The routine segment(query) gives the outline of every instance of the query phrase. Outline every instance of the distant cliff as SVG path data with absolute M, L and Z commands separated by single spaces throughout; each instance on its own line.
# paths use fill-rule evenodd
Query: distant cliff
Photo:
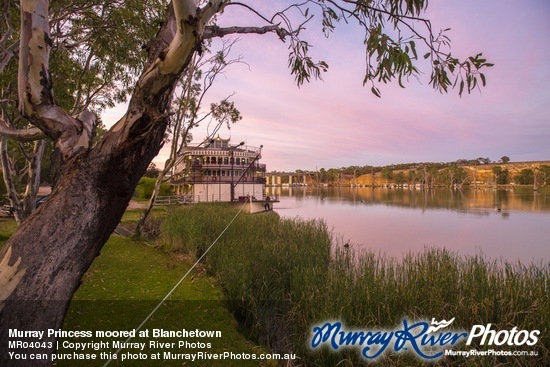
M 516 177 L 520 175 L 530 173 L 525 171 L 538 172 L 538 176 L 533 179 L 538 179 L 540 185 L 548 184 L 550 179 L 549 175 L 550 161 L 534 161 L 532 162 L 521 162 L 495 163 L 472 165 L 448 165 L 442 168 L 437 164 L 422 163 L 413 168 L 401 170 L 389 170 L 362 175 L 356 178 L 346 177 L 346 181 L 354 185 L 369 186 L 373 185 L 374 179 L 374 186 L 397 185 L 414 185 L 437 186 L 464 185 L 533 184 L 530 182 L 517 182 Z M 541 173 L 540 170 L 541 166 L 545 171 Z

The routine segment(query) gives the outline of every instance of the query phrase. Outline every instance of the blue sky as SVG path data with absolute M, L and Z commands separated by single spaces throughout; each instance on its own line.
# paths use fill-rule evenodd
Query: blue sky
M 481 91 L 460 97 L 453 91 L 442 95 L 428 85 L 430 70 L 420 67 L 424 73 L 419 80 L 411 79 L 404 90 L 397 85 L 380 85 L 382 99 L 375 97 L 368 87 L 363 87 L 364 53 L 362 46 L 362 34 L 350 25 L 344 26 L 327 39 L 312 25 L 305 36 L 313 46 L 313 55 L 328 61 L 329 69 L 321 81 L 314 81 L 298 89 L 287 67 L 288 46 L 272 35 L 242 35 L 233 52 L 234 57 L 241 56 L 247 64 L 234 65 L 217 83 L 209 97 L 213 102 L 235 92 L 233 99 L 244 118 L 229 130 L 222 130 L 219 135 L 256 146 L 263 145 L 263 162 L 268 164 L 268 170 L 291 171 L 302 169 L 336 168 L 354 165 L 385 165 L 394 163 L 455 161 L 464 158 L 488 157 L 496 161 L 505 154 L 515 161 L 550 160 L 550 41 L 550 2 L 538 0 L 480 0 L 452 1 L 432 0 L 426 16 L 432 20 L 434 30 L 451 27 L 452 54 L 462 57 L 482 52 L 495 66 L 486 72 L 488 86 Z M 245 25 L 254 22 L 250 16 L 231 6 L 221 17 L 221 23 Z M 280 7 L 278 2 L 243 1 L 251 5 L 259 3 L 266 13 Z M 103 115 L 107 122 L 123 114 L 117 109 Z M 193 132 L 197 141 L 205 135 L 203 128 Z M 161 165 L 165 158 L 164 151 L 155 161 Z

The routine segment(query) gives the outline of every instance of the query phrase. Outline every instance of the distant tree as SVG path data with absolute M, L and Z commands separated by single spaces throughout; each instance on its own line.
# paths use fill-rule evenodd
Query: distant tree
M 407 171 L 407 181 L 410 185 L 414 185 L 418 182 L 420 178 L 418 172 L 414 169 Z
M 326 177 L 327 183 L 335 184 L 339 184 L 340 177 L 340 173 L 341 173 L 340 169 L 333 168 L 329 168 L 326 173 Z
M 351 183 L 356 185 L 357 183 L 357 177 L 364 173 L 362 171 L 362 167 L 358 166 L 350 166 L 343 169 L 344 174 L 351 176 L 352 181 Z
M 480 158 L 477 158 L 478 163 L 481 164 L 490 164 L 491 162 L 490 158 L 486 157 L 488 158 L 478 157 Z
M 510 158 L 507 156 L 503 156 L 500 158 L 500 162 L 503 162 L 501 163 L 506 164 L 510 162 Z
M 144 175 L 146 177 L 152 178 L 156 178 L 158 176 L 159 170 L 155 163 L 152 162 L 148 167 Z
M 394 179 L 396 184 L 400 186 L 404 185 L 406 181 L 406 178 L 404 172 L 400 171 L 395 175 L 395 179 Z
M 438 175 L 438 179 L 443 183 L 450 188 L 456 185 L 462 185 L 467 178 L 467 172 L 461 167 L 455 164 L 453 164 L 448 167 L 440 171 Z
M 384 180 L 386 180 L 386 183 L 389 183 L 393 178 L 393 169 L 389 166 L 387 166 L 382 168 L 381 175 Z
M 321 168 L 318 172 L 318 183 L 327 183 L 328 179 L 328 177 L 327 172 L 325 168 Z
M 439 164 L 432 163 L 420 164 L 418 175 L 420 179 L 419 178 L 419 182 L 423 185 L 427 187 L 434 187 L 435 180 L 438 174 L 440 166 Z
M 514 179 L 517 184 L 524 185 L 530 185 L 534 184 L 534 174 L 533 170 L 529 169 L 522 169 L 518 175 L 514 176 Z
M 536 168 L 534 173 L 538 183 L 541 187 L 543 187 L 549 184 L 550 184 L 550 166 L 548 165 L 541 165 L 537 169 Z
M 144 199 L 149 199 L 152 195 L 157 181 L 157 177 L 149 177 L 144 176 L 140 180 L 137 185 L 135 191 L 137 197 Z M 166 183 L 163 183 L 159 186 L 161 187 L 159 193 L 161 195 L 167 195 L 171 193 L 170 185 Z
M 492 174 L 493 172 L 495 184 L 503 185 L 508 183 L 508 179 L 509 173 L 508 169 L 504 169 L 500 166 L 494 166 L 492 169 Z

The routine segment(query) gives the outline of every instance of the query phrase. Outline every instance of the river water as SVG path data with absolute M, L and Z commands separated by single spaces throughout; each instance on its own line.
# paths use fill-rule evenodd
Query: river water
M 377 188 L 290 187 L 286 188 L 268 188 L 268 195 L 278 195 L 281 201 L 275 205 L 275 211 L 285 218 L 323 219 L 340 243 L 347 243 L 356 248 L 367 248 L 398 258 L 411 251 L 416 252 L 421 251 L 426 247 L 443 247 L 463 255 L 482 255 L 488 259 L 502 259 L 512 262 L 537 263 L 550 261 L 550 195 L 526 189 L 497 190 L 493 189 L 463 190 L 436 189 L 432 190 L 418 190 Z

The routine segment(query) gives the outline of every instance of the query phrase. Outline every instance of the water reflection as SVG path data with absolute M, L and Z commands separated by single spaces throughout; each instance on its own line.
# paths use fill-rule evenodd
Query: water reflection
M 276 211 L 286 217 L 323 218 L 336 235 L 344 241 L 349 241 L 357 247 L 368 248 L 398 257 L 409 251 L 420 251 L 426 246 L 444 247 L 462 254 L 481 254 L 494 259 L 503 258 L 512 261 L 532 262 L 548 261 L 550 254 L 549 226 L 550 222 L 550 195 L 529 190 L 450 190 L 446 189 L 422 190 L 372 188 L 339 188 L 293 187 L 289 188 L 271 188 L 270 195 L 279 195 L 282 201 L 276 207 Z

